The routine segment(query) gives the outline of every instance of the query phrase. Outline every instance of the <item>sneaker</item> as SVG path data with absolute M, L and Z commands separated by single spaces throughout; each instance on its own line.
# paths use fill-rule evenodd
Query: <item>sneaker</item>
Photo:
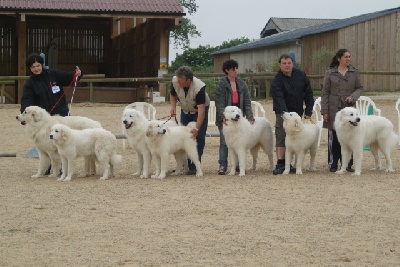
M 355 171 L 352 167 L 348 167 L 345 169 L 349 172 L 355 172 Z
M 332 172 L 336 172 L 337 171 L 337 167 L 330 167 L 329 171 Z
M 285 169 L 285 165 L 281 164 L 277 164 L 274 170 L 273 171 L 273 175 L 283 174 L 281 173 L 283 173 Z
M 218 175 L 225 175 L 227 168 L 221 165 L 219 166 Z
M 187 175 L 195 175 L 197 173 L 196 169 L 189 169 L 187 173 Z

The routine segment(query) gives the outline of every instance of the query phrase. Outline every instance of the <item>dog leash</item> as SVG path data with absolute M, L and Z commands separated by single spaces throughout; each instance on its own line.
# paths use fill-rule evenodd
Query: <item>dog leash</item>
M 74 86 L 72 94 L 71 99 L 69 106 L 68 116 L 70 116 L 71 108 L 72 108 L 72 104 L 74 96 L 76 89 L 78 77 L 75 73 L 75 75 L 73 77 Z M 76 66 L 76 70 L 74 71 L 79 70 L 79 68 L 80 67 Z
M 53 111 L 57 106 L 61 100 L 65 95 L 66 93 L 74 82 L 74 85 L 75 83 L 74 90 L 71 101 L 73 100 L 73 97 L 75 90 L 77 82 L 77 77 L 78 76 L 74 75 L 72 80 L 71 82 L 64 91 L 62 95 L 59 98 L 55 104 L 54 104 L 49 113 L 52 114 Z M 70 111 L 69 111 L 67 116 L 70 116 Z M 79 68 L 77 65 L 76 67 L 79 69 Z M 70 110 L 70 107 L 69 108 Z

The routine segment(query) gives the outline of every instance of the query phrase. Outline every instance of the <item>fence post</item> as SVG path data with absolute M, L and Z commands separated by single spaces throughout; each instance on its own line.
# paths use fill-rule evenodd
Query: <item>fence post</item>
M 93 103 L 93 82 L 89 82 L 89 94 L 90 92 L 89 101 L 91 103 Z
M 0 95 L 1 99 L 0 97 L 0 102 L 1 104 L 5 104 L 5 83 L 2 83 L 2 85 Z M 4 102 L 3 100 L 4 98 Z

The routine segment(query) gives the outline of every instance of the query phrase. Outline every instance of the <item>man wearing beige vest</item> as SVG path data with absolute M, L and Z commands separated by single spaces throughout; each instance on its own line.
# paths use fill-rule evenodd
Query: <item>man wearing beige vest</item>
M 200 162 L 204 150 L 206 134 L 208 122 L 208 112 L 210 100 L 208 95 L 206 92 L 206 84 L 199 79 L 193 76 L 193 72 L 189 66 L 182 66 L 176 70 L 175 75 L 172 79 L 172 85 L 170 93 L 171 110 L 170 112 L 171 116 L 176 116 L 176 105 L 179 100 L 181 108 L 180 117 L 180 123 L 185 126 L 192 121 L 196 123 L 196 127 L 191 132 L 194 138 L 196 138 L 199 158 Z M 188 174 L 192 175 L 196 174 L 196 168 L 193 163 L 189 160 L 189 169 Z

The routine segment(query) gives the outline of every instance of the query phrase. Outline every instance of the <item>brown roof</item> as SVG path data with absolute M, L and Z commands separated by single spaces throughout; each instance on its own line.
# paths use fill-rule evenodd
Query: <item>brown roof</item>
M 164 13 L 176 15 L 180 14 L 180 15 L 184 14 L 184 11 L 178 0 L 0 0 L 0 11 L 23 11 L 58 12 L 62 11 L 72 13 L 78 12 L 91 13 L 121 13 L 125 14 L 140 13 Z

